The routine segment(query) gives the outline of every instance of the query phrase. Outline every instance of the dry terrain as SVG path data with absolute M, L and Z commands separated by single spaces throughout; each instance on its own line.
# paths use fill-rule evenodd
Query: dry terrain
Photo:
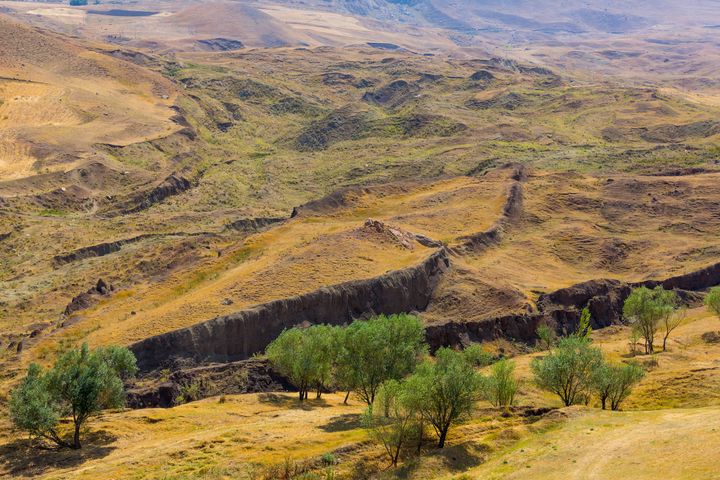
M 388 279 L 405 278 L 440 254 L 445 266 L 419 296 L 428 299 L 418 313 L 430 330 L 449 333 L 454 325 L 505 325 L 510 331 L 543 309 L 542 295 L 594 279 L 640 282 L 693 273 L 720 262 L 720 93 L 714 1 L 701 0 L 690 10 L 665 1 L 665 15 L 647 2 L 563 2 L 483 2 L 483 9 L 464 1 L 347 2 L 145 0 L 73 7 L 60 3 L 0 1 L 0 384 L 5 392 L 16 385 L 30 362 L 51 363 L 57 352 L 74 345 L 127 345 L 279 301 L 325 292 L 331 307 L 312 303 L 301 313 L 312 322 L 312 309 L 358 318 L 331 295 L 367 284 L 374 301 L 388 297 Z M 698 306 L 713 273 L 702 273 L 703 286 L 690 288 L 691 309 L 664 354 L 638 358 L 648 373 L 618 413 L 590 407 L 567 408 L 532 384 L 529 363 L 537 355 L 533 329 L 523 337 L 504 331 L 484 338 L 487 351 L 514 357 L 522 384 L 517 406 L 509 417 L 481 402 L 473 416 L 453 431 L 444 452 L 425 445 L 422 458 L 407 457 L 399 469 L 387 469 L 381 452 L 361 426 L 362 404 L 333 393 L 300 406 L 288 391 L 216 396 L 172 408 L 107 411 L 89 425 L 87 447 L 80 452 L 35 450 L 7 423 L 7 393 L 0 396 L 0 478 L 278 478 L 283 467 L 307 470 L 316 478 L 551 478 L 562 470 L 570 478 L 713 478 L 720 431 L 720 344 L 711 342 L 720 322 Z M 614 325 L 594 332 L 593 339 L 613 361 L 628 361 L 628 327 L 612 316 Z M 174 372 L 143 372 L 142 387 Z M 440 344 L 468 344 L 438 335 Z

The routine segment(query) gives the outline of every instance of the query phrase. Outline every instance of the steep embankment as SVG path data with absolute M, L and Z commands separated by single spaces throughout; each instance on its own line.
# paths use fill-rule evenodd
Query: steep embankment
M 145 372 L 162 367 L 178 365 L 197 364 L 208 361 L 223 362 L 248 358 L 254 354 L 260 352 L 285 329 L 308 322 L 341 325 L 363 316 L 383 313 L 388 314 L 424 310 L 441 275 L 450 265 L 447 253 L 444 249 L 433 254 L 418 266 L 396 271 L 368 280 L 354 281 L 320 289 L 307 294 L 271 302 L 234 314 L 220 317 L 183 329 L 145 339 L 132 345 L 131 349 L 137 357 L 139 369 Z

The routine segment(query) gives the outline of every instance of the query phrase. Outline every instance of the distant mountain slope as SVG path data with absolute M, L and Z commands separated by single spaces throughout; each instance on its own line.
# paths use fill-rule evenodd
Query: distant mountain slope
M 169 107 L 175 95 L 172 84 L 158 75 L 131 63 L 117 59 L 81 42 L 53 33 L 32 28 L 0 15 L 0 138 L 0 180 L 18 178 L 50 170 L 61 169 L 92 154 L 94 143 L 123 145 L 168 134 L 176 128 L 169 119 L 173 113 Z

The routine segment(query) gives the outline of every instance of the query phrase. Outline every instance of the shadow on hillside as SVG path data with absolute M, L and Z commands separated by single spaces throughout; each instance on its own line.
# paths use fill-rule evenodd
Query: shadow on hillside
M 343 414 L 331 418 L 328 423 L 320 427 L 320 429 L 326 432 L 338 432 L 351 430 L 360 428 L 363 426 L 361 414 Z
M 111 445 L 117 437 L 104 430 L 90 432 L 83 437 L 83 448 L 79 450 L 50 448 L 46 445 L 25 438 L 13 440 L 9 443 L 0 446 L 0 475 L 7 474 L 14 477 L 24 477 L 33 478 L 54 469 L 62 469 L 76 467 L 89 460 L 105 457 L 117 447 Z
M 407 479 L 414 478 L 415 471 L 424 463 L 439 460 L 444 464 L 445 468 L 452 472 L 463 472 L 467 470 L 478 466 L 485 462 L 487 456 L 490 450 L 488 446 L 471 442 L 458 445 L 447 446 L 442 449 L 436 448 L 434 442 L 430 443 L 426 443 L 423 449 L 423 453 L 421 457 L 414 456 L 414 452 L 410 451 L 405 454 L 413 455 L 406 458 L 401 466 L 396 470 L 395 475 L 397 479 Z
M 311 410 L 315 408 L 330 407 L 324 399 L 320 399 L 312 398 L 314 395 L 310 398 L 302 402 L 298 401 L 297 394 L 290 395 L 288 394 L 268 393 L 263 393 L 258 395 L 258 400 L 262 403 L 269 404 L 289 409 Z

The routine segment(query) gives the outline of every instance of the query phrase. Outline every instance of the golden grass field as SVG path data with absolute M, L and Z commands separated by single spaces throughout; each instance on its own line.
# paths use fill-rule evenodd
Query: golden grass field
M 397 472 L 388 470 L 380 448 L 370 443 L 358 417 L 364 408 L 354 398 L 346 407 L 342 394 L 326 394 L 322 400 L 310 400 L 304 405 L 298 404 L 293 394 L 252 394 L 211 398 L 168 409 L 148 409 L 106 413 L 90 423 L 89 437 L 93 443 L 81 452 L 44 452 L 26 458 L 21 435 L 10 435 L 0 449 L 3 453 L 0 474 L 8 474 L 20 466 L 37 478 L 263 478 L 270 468 L 290 462 L 304 465 L 322 476 L 326 470 L 320 458 L 330 452 L 338 463 L 331 468 L 340 479 L 363 471 L 381 478 L 555 478 L 559 470 L 568 478 L 623 478 L 629 475 L 639 478 L 715 478 L 715 451 L 720 441 L 718 374 L 720 367 L 720 345 L 705 343 L 700 337 L 703 333 L 720 330 L 720 319 L 708 315 L 704 308 L 691 310 L 684 323 L 673 336 L 668 351 L 656 355 L 658 366 L 648 367 L 647 375 L 626 402 L 622 412 L 603 411 L 593 406 L 561 408 L 534 420 L 516 415 L 505 418 L 481 401 L 471 419 L 451 430 L 448 446 L 443 452 L 430 447 L 420 459 L 408 458 Z M 532 384 L 528 364 L 537 354 L 515 356 L 521 386 L 517 405 L 560 407 L 559 400 L 537 390 Z M 611 361 L 627 360 L 627 327 L 615 327 L 593 333 L 594 341 Z M 681 381 L 695 375 L 692 381 Z

